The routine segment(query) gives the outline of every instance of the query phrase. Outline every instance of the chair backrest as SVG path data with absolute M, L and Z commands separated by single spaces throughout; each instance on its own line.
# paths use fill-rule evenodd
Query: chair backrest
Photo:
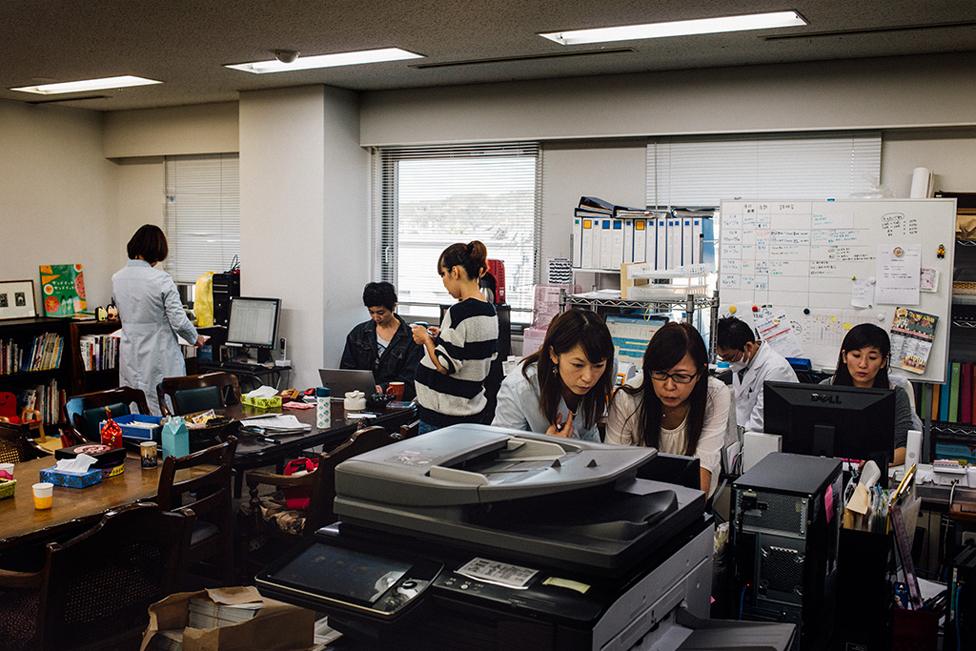
M 18 463 L 32 459 L 37 458 L 27 440 L 27 434 L 25 428 L 15 425 L 0 422 L 0 463 Z
M 158 403 L 164 415 L 174 414 L 179 415 L 240 404 L 241 400 L 240 386 L 236 375 L 224 372 L 212 372 L 203 374 L 164 378 L 157 388 Z
M 318 529 L 335 521 L 333 506 L 335 495 L 335 468 L 339 463 L 358 455 L 384 446 L 394 441 L 384 428 L 377 425 L 357 430 L 344 442 L 332 450 L 321 455 L 317 472 L 319 479 L 313 491 L 312 504 L 319 505 L 317 509 L 310 509 L 306 517 L 305 533 L 313 533 Z
M 192 509 L 199 519 L 223 525 L 231 518 L 232 492 L 231 484 L 233 471 L 232 467 L 237 441 L 236 437 L 230 436 L 224 442 L 183 457 L 166 457 L 160 473 L 156 502 L 165 510 Z M 192 469 L 192 477 L 176 482 L 176 472 L 185 469 Z
M 143 391 L 128 386 L 111 389 L 77 395 L 67 400 L 63 408 L 62 418 L 86 439 L 92 441 L 100 441 L 99 426 L 100 422 L 105 419 L 105 408 L 109 409 L 114 417 L 133 413 L 131 405 L 135 404 L 138 414 L 150 414 L 146 397 Z
M 148 621 L 147 606 L 177 590 L 183 574 L 183 552 L 193 514 L 166 513 L 154 504 L 136 504 L 109 513 L 92 529 L 62 544 L 52 543 L 47 546 L 47 560 L 43 574 L 39 615 L 40 649 L 75 648 L 84 644 L 103 643 L 107 649 L 113 636 L 144 628 Z
M 419 434 L 419 430 L 420 420 L 418 419 L 408 423 L 401 425 L 398 432 L 392 433 L 391 436 L 394 440 L 401 440 L 414 437 Z

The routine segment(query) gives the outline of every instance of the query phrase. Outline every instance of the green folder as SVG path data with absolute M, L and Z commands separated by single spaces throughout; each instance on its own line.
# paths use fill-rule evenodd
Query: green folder
M 951 368 L 951 382 L 950 397 L 948 417 L 948 422 L 958 422 L 959 393 L 961 374 L 960 362 L 953 362 Z

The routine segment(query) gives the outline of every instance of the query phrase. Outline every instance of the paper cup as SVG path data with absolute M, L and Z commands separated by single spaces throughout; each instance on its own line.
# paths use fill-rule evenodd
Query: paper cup
M 14 471 L 15 465 L 12 463 L 0 463 L 0 471 L 6 471 L 12 476 L 14 475 Z
M 53 498 L 53 484 L 45 482 L 32 484 L 33 497 L 34 505 L 36 510 L 45 510 L 52 508 Z
M 157 467 L 158 461 L 158 456 L 157 443 L 154 441 L 144 441 L 140 443 L 140 456 L 142 468 L 153 468 Z

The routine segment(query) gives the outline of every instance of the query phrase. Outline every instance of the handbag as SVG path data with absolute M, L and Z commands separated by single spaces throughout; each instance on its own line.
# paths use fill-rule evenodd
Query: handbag
M 310 504 L 311 492 L 309 488 L 305 487 L 297 487 L 293 488 L 286 488 L 283 490 L 286 508 L 294 510 L 307 510 Z M 284 467 L 283 474 L 287 476 L 310 473 L 316 470 L 319 462 L 317 458 L 300 457 L 291 460 L 286 463 Z

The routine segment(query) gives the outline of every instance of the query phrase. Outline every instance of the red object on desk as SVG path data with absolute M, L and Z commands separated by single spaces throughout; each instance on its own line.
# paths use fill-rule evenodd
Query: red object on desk
M 102 444 L 112 448 L 122 448 L 122 429 L 112 418 L 110 409 L 106 407 L 106 421 L 100 432 Z
M 14 393 L 4 391 L 0 393 L 0 417 L 5 422 L 19 424 L 21 420 L 17 412 L 17 399 Z

